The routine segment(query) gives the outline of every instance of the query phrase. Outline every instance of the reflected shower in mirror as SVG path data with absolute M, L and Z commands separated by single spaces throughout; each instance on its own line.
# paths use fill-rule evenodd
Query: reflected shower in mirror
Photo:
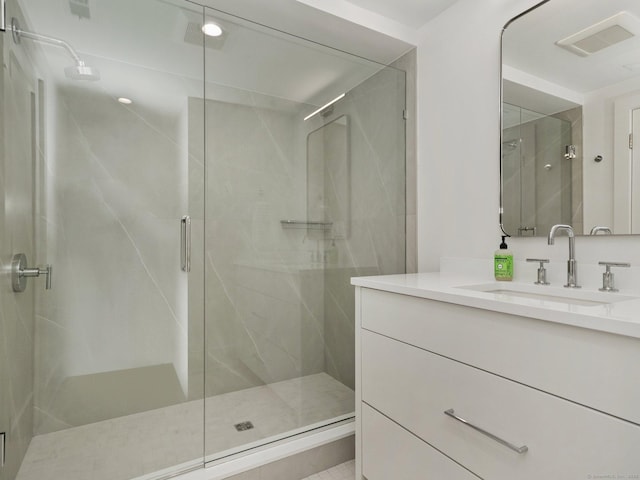
M 581 186 L 582 168 L 580 155 L 582 151 L 581 132 L 581 108 L 577 107 L 549 115 L 529 110 L 521 106 L 523 102 L 512 104 L 505 101 L 503 105 L 502 178 L 503 185 L 502 198 L 505 206 L 502 221 L 503 229 L 513 236 L 527 236 L 546 235 L 553 224 L 572 224 L 575 229 L 582 230 L 582 190 Z
M 547 0 L 509 22 L 503 32 L 502 47 L 501 226 L 511 236 L 545 236 L 553 223 L 570 223 L 578 234 L 590 235 L 596 227 L 604 227 L 614 234 L 640 233 L 640 208 L 632 208 L 640 205 L 640 173 L 634 178 L 633 161 L 640 161 L 640 154 L 631 148 L 634 129 L 640 131 L 640 3 L 635 0 Z

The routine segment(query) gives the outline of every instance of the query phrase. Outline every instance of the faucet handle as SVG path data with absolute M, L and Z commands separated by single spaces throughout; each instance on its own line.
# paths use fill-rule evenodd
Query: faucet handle
M 540 285 L 547 285 L 551 284 L 546 280 L 546 270 L 544 266 L 545 263 L 549 263 L 549 259 L 526 258 L 526 262 L 539 262 L 539 267 L 537 273 L 537 281 L 533 284 Z
M 616 292 L 619 290 L 614 287 L 614 275 L 611 271 L 611 267 L 631 267 L 630 263 L 610 262 L 601 261 L 597 264 L 605 266 L 605 271 L 603 274 L 603 286 L 598 290 L 606 292 Z

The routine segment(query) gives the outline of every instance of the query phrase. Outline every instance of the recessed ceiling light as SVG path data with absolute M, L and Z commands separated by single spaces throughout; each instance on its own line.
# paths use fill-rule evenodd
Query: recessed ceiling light
M 129 105 L 133 103 L 134 102 L 130 99 L 125 97 L 120 97 L 116 100 L 122 104 L 127 105 Z
M 215 23 L 211 22 L 206 22 L 202 27 L 202 31 L 205 35 L 213 37 L 217 37 L 222 35 L 223 32 L 221 27 Z

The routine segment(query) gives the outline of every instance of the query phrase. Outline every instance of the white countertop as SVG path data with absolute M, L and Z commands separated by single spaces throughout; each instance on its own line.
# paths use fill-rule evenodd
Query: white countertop
M 640 338 L 640 296 L 636 297 L 585 289 L 566 289 L 562 287 L 541 286 L 516 282 L 493 282 L 461 275 L 449 275 L 437 273 L 421 273 L 351 278 L 353 285 L 488 310 L 537 319 L 610 333 Z M 593 300 L 603 302 L 615 299 L 612 303 L 586 305 L 564 302 L 561 297 L 574 297 L 577 302 Z M 504 290 L 517 290 L 534 298 L 525 298 L 516 293 L 512 294 Z M 497 293 L 466 288 L 471 286 L 473 288 L 503 290 Z

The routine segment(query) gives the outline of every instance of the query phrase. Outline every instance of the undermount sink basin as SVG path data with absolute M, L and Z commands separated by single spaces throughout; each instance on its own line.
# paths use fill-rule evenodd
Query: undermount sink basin
M 538 285 L 512 284 L 497 282 L 484 284 L 463 286 L 457 287 L 463 289 L 494 294 L 500 299 L 507 300 L 515 298 L 522 298 L 567 304 L 585 306 L 597 306 L 637 299 L 635 297 L 613 293 L 578 289 L 561 288 Z

